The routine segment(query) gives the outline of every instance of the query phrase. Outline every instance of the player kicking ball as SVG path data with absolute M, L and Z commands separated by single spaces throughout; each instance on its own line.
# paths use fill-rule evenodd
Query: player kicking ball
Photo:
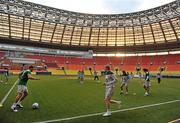
M 148 70 L 148 69 L 143 68 L 145 69 L 143 69 L 144 73 L 144 80 L 145 78 L 144 82 L 144 86 L 145 92 L 144 96 L 149 96 L 150 84 L 150 74 Z
M 31 77 L 31 73 L 33 70 L 33 66 L 29 66 L 29 69 L 28 70 L 24 70 L 20 73 L 19 78 L 18 87 L 18 91 L 17 91 L 18 93 L 15 99 L 15 101 L 11 107 L 11 108 L 13 112 L 17 112 L 17 110 L 18 112 L 17 107 L 23 108 L 23 105 L 22 107 L 21 103 L 25 98 L 28 94 L 27 83 L 29 79 L 34 80 L 39 80 L 39 79 L 32 76 Z
M 112 103 L 115 103 L 119 105 L 120 108 L 121 101 L 111 100 L 113 99 L 111 99 L 113 95 L 113 91 L 115 86 L 115 84 L 117 80 L 117 79 L 113 72 L 110 71 L 110 67 L 108 66 L 106 66 L 105 69 L 105 76 L 106 82 L 103 84 L 106 86 L 105 97 L 105 102 L 107 110 L 107 112 L 103 114 L 104 117 L 109 116 L 111 115 L 110 106 Z

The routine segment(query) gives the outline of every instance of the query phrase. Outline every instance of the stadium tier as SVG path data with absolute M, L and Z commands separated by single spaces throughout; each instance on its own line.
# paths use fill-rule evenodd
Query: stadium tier
M 180 65 L 179 63 L 180 59 L 180 55 L 178 54 L 159 55 L 147 56 L 126 56 L 122 57 L 110 56 L 95 56 L 91 58 L 85 58 L 68 56 L 59 56 L 53 55 L 37 54 L 37 55 L 32 53 L 28 54 L 24 53 L 23 59 L 37 60 L 35 66 L 42 66 L 46 65 L 48 70 L 49 69 L 56 69 L 64 67 L 67 70 L 80 70 L 84 69 L 85 70 L 89 70 L 89 68 L 100 71 L 104 69 L 104 66 L 108 65 L 112 66 L 113 69 L 132 71 L 136 71 L 136 68 L 139 67 L 143 68 L 147 68 L 151 71 L 159 71 L 160 67 L 165 67 L 167 71 L 171 72 L 176 71 L 180 71 Z M 21 64 L 12 63 L 12 60 L 6 58 L 6 52 L 1 50 L 0 54 L 1 62 L 1 67 L 3 67 L 2 65 L 7 65 L 12 67 L 9 67 L 13 70 L 17 70 L 21 68 Z
M 149 68 L 152 71 L 158 71 L 161 66 L 162 66 L 166 67 L 166 71 L 180 71 L 180 64 L 177 62 L 180 61 L 180 55 L 178 54 L 172 54 L 171 55 L 167 55 L 147 56 L 137 56 L 117 57 L 102 57 L 98 56 L 91 58 L 78 58 L 68 57 L 68 58 L 61 56 L 50 56 L 42 55 L 44 56 L 38 55 L 26 55 L 26 58 L 39 59 L 45 63 L 46 63 L 47 66 L 53 68 L 57 68 L 57 64 L 60 67 L 67 67 L 68 65 L 68 69 L 73 70 L 85 69 L 89 69 L 90 67 L 97 70 L 103 70 L 105 65 L 110 65 L 115 69 L 117 68 L 122 70 L 124 69 L 130 71 L 135 71 L 136 67 L 139 66 L 142 68 L 147 67 L 145 68 Z M 47 63 L 51 62 L 53 65 Z

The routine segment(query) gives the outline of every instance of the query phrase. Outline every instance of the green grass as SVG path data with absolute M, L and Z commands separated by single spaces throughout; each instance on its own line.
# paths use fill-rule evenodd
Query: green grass
M 63 118 L 71 117 L 81 115 L 96 113 L 105 111 L 104 98 L 104 86 L 100 83 L 94 82 L 92 77 L 86 77 L 84 84 L 80 84 L 76 79 L 76 77 L 44 76 L 37 76 L 42 79 L 39 81 L 34 81 L 30 80 L 28 83 L 29 96 L 23 101 L 24 109 L 19 109 L 18 113 L 11 112 L 10 107 L 12 104 L 16 95 L 17 88 L 16 86 L 4 104 L 4 106 L 0 110 L 0 123 L 22 123 L 49 120 Z M 152 95 L 148 97 L 144 97 L 144 91 L 142 87 L 142 83 L 140 83 L 139 79 L 134 79 L 130 81 L 129 90 L 129 95 L 120 95 L 120 81 L 116 85 L 115 92 L 113 98 L 114 99 L 122 101 L 122 109 L 151 104 L 169 101 L 173 100 L 180 99 L 180 83 L 179 79 L 163 79 L 161 84 L 157 84 L 155 80 L 152 81 L 152 87 L 151 91 Z M 165 123 L 175 119 L 180 118 L 180 102 L 175 103 L 141 109 L 129 111 L 124 112 L 114 113 L 111 117 L 105 118 L 101 116 L 96 116 L 66 121 L 62 121 L 65 123 L 129 123 Z M 16 77 L 11 77 L 8 85 L 0 84 L 0 100 L 1 100 L 16 80 Z M 40 106 L 40 110 L 32 110 L 31 106 L 34 102 L 38 102 Z M 111 110 L 118 110 L 117 106 L 113 105 Z M 136 95 L 132 95 L 135 91 Z M 103 81 L 103 78 L 100 79 Z

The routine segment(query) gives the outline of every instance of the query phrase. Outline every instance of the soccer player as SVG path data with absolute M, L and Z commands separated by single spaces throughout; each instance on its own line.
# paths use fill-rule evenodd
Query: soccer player
M 128 74 L 124 71 L 122 71 L 122 80 L 121 89 L 121 93 L 119 94 L 123 94 L 123 88 L 125 85 L 126 90 L 125 94 L 128 94 L 128 83 L 129 79 Z
M 80 76 L 81 72 L 80 69 L 77 73 L 77 77 L 79 78 L 76 79 L 80 80 Z
M 105 69 L 105 78 L 106 80 L 104 84 L 106 86 L 105 97 L 105 101 L 107 112 L 102 115 L 105 116 L 109 116 L 111 115 L 110 106 L 112 103 L 115 103 L 119 105 L 120 107 L 121 101 L 111 100 L 113 99 L 111 99 L 113 95 L 113 91 L 115 86 L 115 81 L 116 83 L 117 79 L 113 72 L 110 71 L 110 67 L 108 66 L 106 66 Z
M 94 80 L 98 80 L 99 82 L 98 72 L 94 71 Z
M 21 103 L 28 94 L 27 83 L 29 79 L 34 80 L 39 80 L 39 79 L 32 76 L 31 77 L 31 73 L 33 70 L 33 66 L 29 66 L 29 69 L 28 70 L 24 70 L 20 73 L 19 77 L 18 88 L 18 93 L 16 97 L 15 101 L 11 107 L 11 108 L 13 112 L 17 112 L 17 110 L 18 112 L 17 107 L 23 108 L 23 105 L 22 107 Z
M 159 73 L 157 73 L 157 77 L 156 75 L 158 82 L 159 85 L 161 81 L 161 74 Z
M 80 83 L 83 84 L 84 82 L 84 73 L 83 69 L 80 73 Z
M 6 85 L 9 79 L 9 69 L 7 68 L 5 68 L 5 74 L 4 72 L 5 77 L 6 81 L 5 79 L 5 83 Z
M 144 73 L 144 80 L 145 78 L 144 82 L 144 86 L 145 92 L 144 96 L 149 96 L 150 84 L 150 74 L 148 70 L 148 69 L 145 68 L 143 69 Z
M 5 68 L 4 74 L 5 80 L 6 81 L 1 80 L 0 82 L 6 84 L 7 84 L 7 83 L 9 79 L 9 72 L 8 68 Z

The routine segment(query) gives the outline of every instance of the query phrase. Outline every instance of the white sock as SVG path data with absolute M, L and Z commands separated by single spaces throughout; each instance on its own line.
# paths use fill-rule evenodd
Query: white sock
M 17 104 L 21 104 L 21 101 L 18 101 Z
M 110 112 L 110 109 L 107 109 L 107 112 Z
M 113 102 L 118 103 L 119 103 L 119 101 L 113 100 L 112 99 Z
M 13 107 L 16 107 L 17 105 L 17 103 L 13 103 Z

